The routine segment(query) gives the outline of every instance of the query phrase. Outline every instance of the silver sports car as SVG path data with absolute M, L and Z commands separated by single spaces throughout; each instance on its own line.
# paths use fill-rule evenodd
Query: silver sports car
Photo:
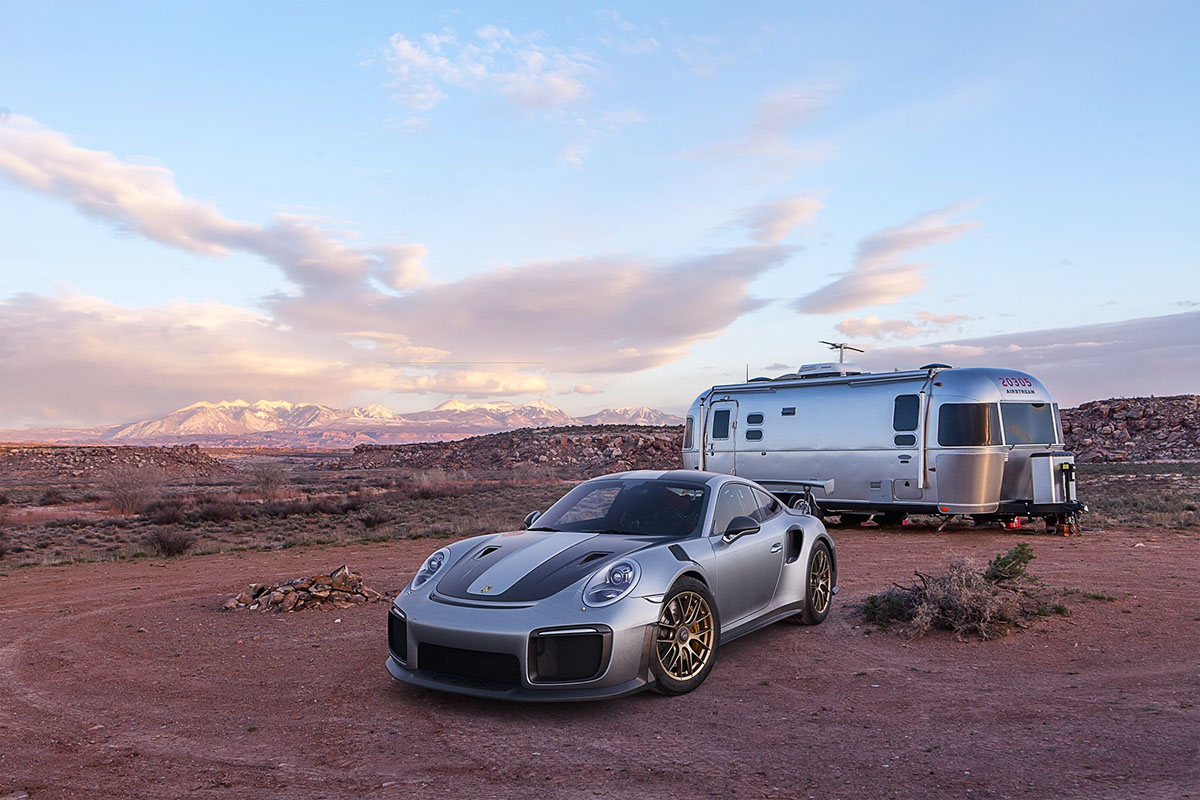
M 580 700 L 615 697 L 650 688 L 664 694 L 683 694 L 700 686 L 714 666 L 718 645 L 786 617 L 816 625 L 825 619 L 838 586 L 834 544 L 819 519 L 789 509 L 761 487 L 734 476 L 682 470 L 666 472 L 636 471 L 595 478 L 575 487 L 543 514 L 530 513 L 525 530 L 487 535 L 456 542 L 431 554 L 389 609 L 387 669 L 394 678 L 410 684 L 473 695 L 522 700 Z

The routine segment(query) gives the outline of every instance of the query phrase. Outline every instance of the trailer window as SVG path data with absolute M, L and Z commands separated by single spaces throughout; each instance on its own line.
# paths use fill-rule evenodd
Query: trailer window
M 758 425 L 764 423 L 764 415 L 761 413 L 752 413 L 747 415 L 746 422 L 751 425 Z
M 997 404 L 971 403 L 949 403 L 941 406 L 939 413 L 938 442 L 943 447 L 983 446 L 1000 444 L 1000 424 Z
M 714 439 L 728 439 L 730 428 L 730 415 L 731 413 L 729 409 L 722 409 L 714 412 L 712 422 L 711 437 Z
M 896 396 L 894 404 L 893 425 L 894 431 L 914 431 L 918 428 L 920 401 L 918 395 L 912 394 Z
M 694 417 L 688 416 L 686 419 L 683 450 L 690 450 L 693 448 L 694 440 Z
M 1048 403 L 1023 403 L 1007 402 L 1001 404 L 1005 444 L 1055 444 L 1058 440 L 1053 406 Z
M 746 432 L 746 439 L 750 441 L 760 441 L 763 437 L 763 431 L 760 429 L 748 429 Z

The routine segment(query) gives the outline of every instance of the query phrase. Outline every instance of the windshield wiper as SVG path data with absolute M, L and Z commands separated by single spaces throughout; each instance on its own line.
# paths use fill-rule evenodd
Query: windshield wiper
M 562 532 L 562 530 L 556 528 L 543 526 L 529 527 L 527 530 L 532 531 Z
M 596 530 L 580 531 L 585 533 L 604 534 L 637 536 L 645 534 L 639 534 L 639 533 L 616 529 L 607 529 L 603 530 Z

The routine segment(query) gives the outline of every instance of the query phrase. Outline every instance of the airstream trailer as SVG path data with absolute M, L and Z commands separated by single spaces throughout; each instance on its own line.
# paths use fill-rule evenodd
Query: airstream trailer
M 900 522 L 909 514 L 971 515 L 977 520 L 1011 521 L 1023 516 L 1046 518 L 1047 524 L 1077 531 L 1077 514 L 1086 508 L 1076 499 L 1074 455 L 1065 450 L 1057 406 L 1043 384 L 1033 376 L 1013 370 L 993 368 L 953 368 L 940 364 L 887 373 L 865 373 L 847 362 L 806 365 L 796 373 L 713 387 L 696 398 L 686 418 L 683 458 L 686 467 L 735 474 L 756 481 L 801 507 L 808 503 L 816 514 L 840 514 L 843 522 L 863 521 L 876 514 L 883 522 Z

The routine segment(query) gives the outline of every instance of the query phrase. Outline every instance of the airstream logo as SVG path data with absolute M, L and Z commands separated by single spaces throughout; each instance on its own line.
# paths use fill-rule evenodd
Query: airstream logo
M 1004 390 L 1006 394 L 1022 394 L 1033 395 L 1037 393 L 1031 380 L 1023 377 L 1001 377 L 998 381 L 1000 385 Z

